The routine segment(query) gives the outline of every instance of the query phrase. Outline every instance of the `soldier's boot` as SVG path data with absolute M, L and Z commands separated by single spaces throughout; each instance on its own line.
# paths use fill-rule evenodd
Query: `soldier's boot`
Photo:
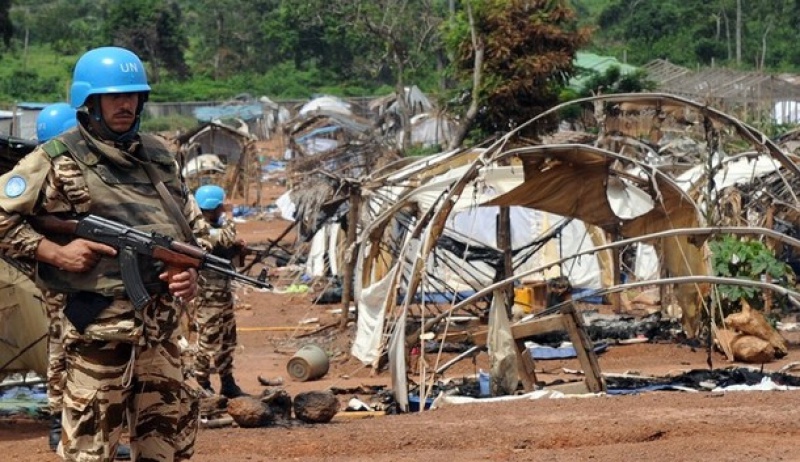
M 129 445 L 121 443 L 119 443 L 116 450 L 115 456 L 115 460 L 131 460 L 131 450 Z
M 234 378 L 232 374 L 228 374 L 220 377 L 221 381 L 221 385 L 220 394 L 228 398 L 234 398 L 247 395 L 236 383 Z
M 215 392 L 208 378 L 202 378 L 198 377 L 197 380 L 198 383 L 207 394 L 211 395 L 215 395 Z
M 57 451 L 58 446 L 61 440 L 62 430 L 62 426 L 61 415 L 59 414 L 51 417 L 49 433 L 49 447 L 53 452 Z

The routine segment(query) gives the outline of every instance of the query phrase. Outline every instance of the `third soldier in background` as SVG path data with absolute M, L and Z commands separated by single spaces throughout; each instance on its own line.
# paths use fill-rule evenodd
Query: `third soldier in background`
M 237 342 L 236 326 L 234 310 L 234 296 L 230 279 L 213 273 L 201 271 L 201 288 L 195 301 L 198 333 L 198 349 L 195 365 L 195 375 L 200 385 L 207 391 L 213 393 L 210 377 L 215 372 L 219 374 L 221 386 L 220 394 L 232 399 L 245 394 L 237 384 L 233 375 L 233 357 Z M 211 226 L 210 239 L 214 246 L 213 254 L 225 258 L 232 258 L 244 245 L 244 241 L 236 237 L 235 223 L 227 218 L 225 208 L 225 191 L 217 185 L 203 185 L 195 191 L 195 198 L 206 220 Z

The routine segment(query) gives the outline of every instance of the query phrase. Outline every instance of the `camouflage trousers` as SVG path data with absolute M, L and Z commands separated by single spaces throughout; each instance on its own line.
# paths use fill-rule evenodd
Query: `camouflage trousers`
M 195 316 L 198 332 L 198 350 L 195 360 L 195 374 L 198 379 L 208 379 L 211 374 L 215 372 L 222 376 L 233 373 L 233 358 L 237 343 L 236 325 L 234 309 L 234 298 L 230 289 L 223 290 L 205 289 L 201 295 L 196 301 L 196 312 Z
M 133 315 L 133 309 L 127 301 L 115 302 L 98 316 L 96 328 L 91 335 L 79 335 L 68 320 L 64 320 L 64 345 L 66 372 L 62 418 L 62 441 L 64 457 L 66 461 L 112 461 L 127 417 L 133 460 L 162 461 L 185 460 L 192 456 L 199 415 L 199 403 L 194 392 L 185 384 L 177 328 L 177 304 L 159 299 L 137 315 L 133 323 L 127 323 Z M 115 335 L 131 331 L 129 339 L 101 339 L 107 331 Z M 126 326 L 134 325 L 133 329 L 110 329 L 111 325 Z
M 63 394 L 65 378 L 65 371 L 66 361 L 62 342 L 63 328 L 63 322 L 61 314 L 64 304 L 65 298 L 64 294 L 45 290 L 44 297 L 49 324 L 48 329 L 48 355 L 47 378 L 47 394 L 50 411 L 52 415 L 60 414 L 63 407 Z
M 194 353 L 184 335 L 179 343 L 181 348 L 182 368 L 183 379 L 180 400 L 180 414 L 178 426 L 178 434 L 176 440 L 176 446 L 175 461 L 187 461 L 193 456 L 195 443 L 200 421 L 200 399 L 202 395 L 202 388 L 195 379 L 192 362 Z

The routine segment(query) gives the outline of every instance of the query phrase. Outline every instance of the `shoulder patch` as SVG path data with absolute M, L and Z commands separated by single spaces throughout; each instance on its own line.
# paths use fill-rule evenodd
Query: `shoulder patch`
M 25 191 L 27 187 L 27 182 L 22 176 L 16 175 L 12 175 L 7 181 L 4 187 L 4 192 L 7 198 L 15 198 L 21 196 Z
M 61 141 L 57 139 L 53 139 L 41 146 L 51 159 L 57 157 L 68 151 L 67 145 Z

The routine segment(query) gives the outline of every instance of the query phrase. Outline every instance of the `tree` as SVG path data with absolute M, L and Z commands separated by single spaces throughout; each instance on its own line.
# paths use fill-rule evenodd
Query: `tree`
M 275 43 L 268 40 L 265 25 L 269 23 L 270 18 L 283 2 L 279 0 L 202 0 L 188 3 L 187 17 L 193 39 L 193 50 L 195 69 L 198 73 L 206 74 L 215 79 L 225 79 L 235 74 L 262 73 L 277 62 L 273 61 Z
M 438 34 L 444 11 L 443 6 L 431 0 L 424 0 L 420 2 L 410 2 L 406 0 L 333 0 L 330 4 L 330 12 L 336 15 L 338 19 L 352 25 L 366 40 L 381 45 L 382 53 L 371 56 L 371 60 L 376 63 L 389 64 L 394 78 L 394 85 L 399 109 L 398 113 L 403 129 L 403 147 L 409 147 L 411 138 L 410 115 L 406 97 L 406 82 L 410 75 L 420 68 L 430 69 L 434 62 L 431 52 L 439 48 Z
M 560 90 L 574 73 L 573 62 L 577 49 L 589 43 L 590 30 L 578 26 L 574 13 L 564 0 L 472 0 L 466 12 L 474 11 L 474 20 L 471 26 L 464 26 L 464 14 L 457 15 L 457 23 L 450 25 L 449 44 L 455 47 L 453 67 L 462 82 L 470 82 L 463 87 L 477 83 L 478 89 L 460 105 L 473 103 L 477 97 L 479 108 L 473 121 L 466 120 L 464 124 L 474 124 L 484 135 L 508 131 L 557 104 Z M 537 126 L 526 127 L 522 136 L 534 136 L 542 130 L 550 128 L 556 122 L 553 118 Z M 477 59 L 483 46 L 483 62 Z M 475 78 L 476 66 L 482 77 Z
M 0 0 L 0 35 L 6 48 L 9 46 L 11 41 L 13 30 L 13 25 L 10 18 L 10 12 L 12 0 Z
M 115 2 L 111 8 L 106 26 L 106 35 L 114 44 L 132 50 L 143 60 L 149 62 L 151 71 L 150 80 L 154 83 L 159 81 L 162 66 L 179 78 L 185 78 L 188 72 L 183 56 L 183 52 L 188 43 L 184 30 L 180 27 L 181 19 L 180 8 L 173 2 L 163 2 L 159 0 L 130 0 L 123 2 Z

